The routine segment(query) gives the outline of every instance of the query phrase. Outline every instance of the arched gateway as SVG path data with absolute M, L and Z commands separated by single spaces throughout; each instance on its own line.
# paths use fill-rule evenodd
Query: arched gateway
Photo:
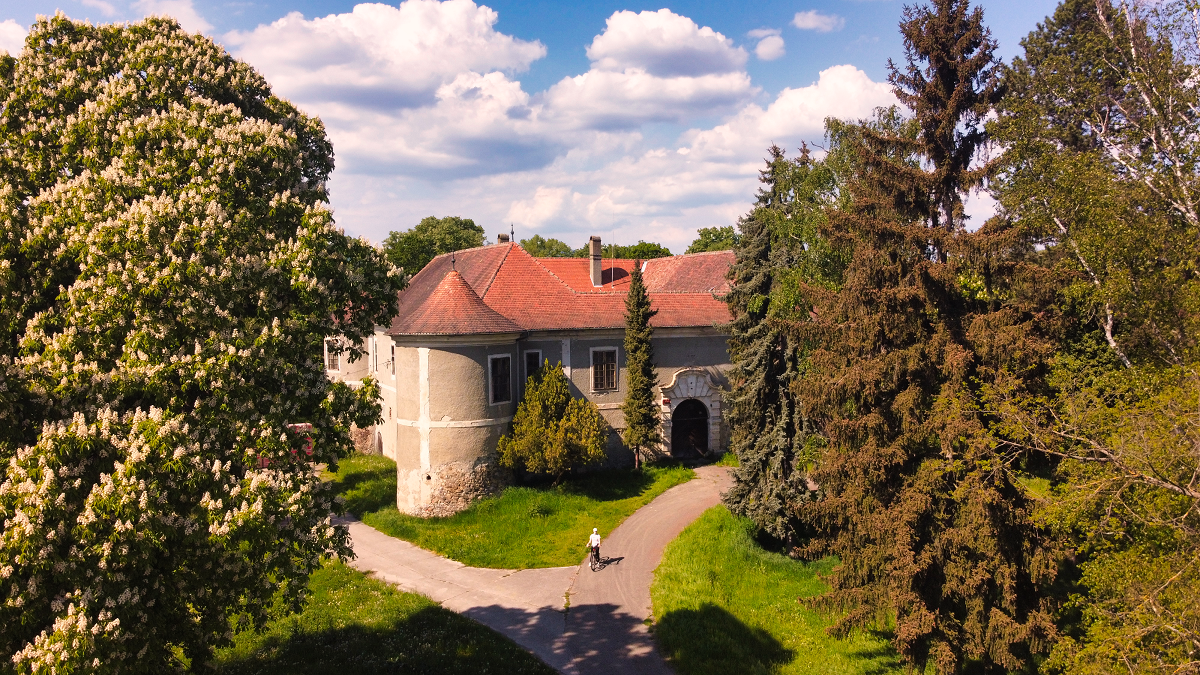
M 696 399 L 687 399 L 679 404 L 672 413 L 671 446 L 671 456 L 682 459 L 692 459 L 708 455 L 709 451 L 709 414 L 705 404 Z

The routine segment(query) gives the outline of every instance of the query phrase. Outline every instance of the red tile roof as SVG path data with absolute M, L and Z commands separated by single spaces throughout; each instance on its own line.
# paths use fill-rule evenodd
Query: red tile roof
M 589 259 L 533 258 L 516 243 L 487 246 L 439 256 L 417 274 L 399 297 L 400 313 L 388 333 L 395 335 L 414 334 L 471 334 L 497 332 L 624 327 L 624 301 L 635 260 L 604 260 L 603 275 L 607 285 L 598 288 L 591 285 Z M 726 323 L 731 319 L 724 301 L 718 297 L 729 290 L 725 275 L 734 260 L 731 252 L 677 256 L 647 261 L 644 272 L 653 307 L 659 311 L 651 323 L 656 327 L 706 327 Z M 498 318 L 517 328 L 498 330 Z M 444 289 L 451 275 L 462 281 L 449 284 L 455 288 Z M 452 254 L 457 272 L 450 271 Z M 480 311 L 482 305 L 496 316 Z
M 522 332 L 521 327 L 488 306 L 472 288 L 459 272 L 450 270 L 426 297 L 424 302 L 411 306 L 394 320 L 391 332 L 395 334 L 422 335 L 444 335 L 509 333 Z

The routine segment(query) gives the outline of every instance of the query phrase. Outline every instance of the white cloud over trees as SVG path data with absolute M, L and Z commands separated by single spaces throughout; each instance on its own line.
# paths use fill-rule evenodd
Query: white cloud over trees
M 14 56 L 20 53 L 23 48 L 27 33 L 27 29 L 17 24 L 15 20 L 10 19 L 0 22 L 0 51 L 5 51 Z
M 849 65 L 827 69 L 812 86 L 784 90 L 768 101 L 747 74 L 748 51 L 720 33 L 670 11 L 614 13 L 588 47 L 589 69 L 536 93 L 524 90 L 517 76 L 546 54 L 545 46 L 496 31 L 497 12 L 468 0 L 407 0 L 399 5 L 361 4 L 348 13 L 308 19 L 295 12 L 269 25 L 223 36 L 233 52 L 264 73 L 276 91 L 324 121 L 337 153 L 338 167 L 332 182 L 333 202 L 340 225 L 379 241 L 391 229 L 405 229 L 429 214 L 473 217 L 493 234 L 512 221 L 517 229 L 576 242 L 591 234 L 615 231 L 619 240 L 654 239 L 682 251 L 698 227 L 732 224 L 753 198 L 764 150 L 772 141 L 789 148 L 821 138 L 825 116 L 860 117 L 893 101 L 890 89 Z M 768 60 L 784 55 L 779 30 L 765 29 L 750 35 L 757 58 Z

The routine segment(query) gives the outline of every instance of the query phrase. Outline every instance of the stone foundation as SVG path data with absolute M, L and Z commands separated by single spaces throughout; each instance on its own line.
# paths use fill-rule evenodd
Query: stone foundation
M 355 450 L 358 454 L 380 454 L 380 450 L 376 444 L 376 427 L 373 425 L 366 428 L 360 428 L 352 424 L 350 432 Z
M 422 517 L 442 517 L 452 515 L 468 508 L 473 501 L 496 493 L 511 483 L 511 472 L 498 466 L 493 458 L 486 458 L 471 462 L 454 462 L 437 466 L 424 472 L 413 472 L 409 477 L 410 482 L 414 479 L 423 483 L 421 491 L 428 495 L 426 503 L 416 507 L 410 514 Z

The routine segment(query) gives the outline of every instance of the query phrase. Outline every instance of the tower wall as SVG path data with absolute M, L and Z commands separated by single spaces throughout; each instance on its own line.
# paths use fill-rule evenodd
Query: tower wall
M 423 516 L 449 515 L 465 508 L 475 499 L 494 492 L 506 483 L 507 473 L 496 465 L 497 440 L 506 430 L 515 410 L 518 391 L 519 363 L 515 335 L 501 335 L 490 339 L 487 344 L 456 344 L 452 342 L 435 342 L 408 344 L 397 347 L 397 360 L 412 364 L 397 381 L 398 399 L 404 400 L 397 421 L 397 506 L 402 512 Z M 506 355 L 510 357 L 508 401 L 492 402 L 505 396 L 494 396 L 490 386 L 490 359 Z

